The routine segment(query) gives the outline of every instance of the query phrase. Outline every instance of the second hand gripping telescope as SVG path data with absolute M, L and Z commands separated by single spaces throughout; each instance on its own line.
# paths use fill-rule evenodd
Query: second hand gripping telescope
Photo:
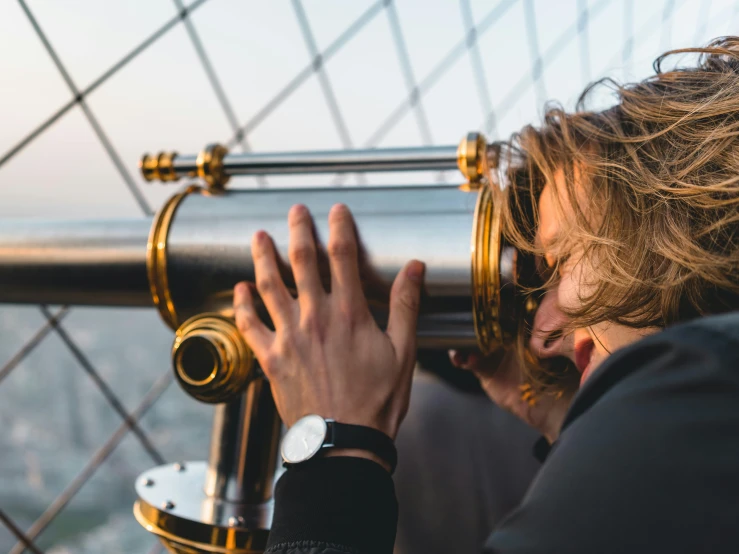
M 0 224 L 0 302 L 78 305 L 155 307 L 176 336 L 171 351 L 176 380 L 193 398 L 216 405 L 209 461 L 159 466 L 142 475 L 136 485 L 139 498 L 133 510 L 139 522 L 161 539 L 170 552 L 253 553 L 264 550 L 271 520 L 271 500 L 281 428 L 268 385 L 233 321 L 232 289 L 238 281 L 255 281 L 249 241 L 256 230 L 266 230 L 274 239 L 287 286 L 295 288 L 287 256 L 287 212 L 296 202 L 306 205 L 313 215 L 319 240 L 328 238 L 327 214 L 333 204 L 347 204 L 355 218 L 360 246 L 360 272 L 365 293 L 378 325 L 386 324 L 390 286 L 407 259 L 418 258 L 427 264 L 418 325 L 418 348 L 476 348 L 487 354 L 513 342 L 536 311 L 536 300 L 524 292 L 533 285 L 535 270 L 533 260 L 516 252 L 501 236 L 501 207 L 493 188 L 503 186 L 505 168 L 499 166 L 499 149 L 472 132 L 458 146 L 307 152 L 230 154 L 224 146 L 210 145 L 197 155 L 181 155 L 171 152 L 143 156 L 139 165 L 145 180 L 171 183 L 187 177 L 192 182 L 171 196 L 152 219 L 124 219 L 100 221 L 5 221 Z M 231 177 L 254 175 L 448 170 L 457 168 L 463 173 L 462 185 L 301 187 L 298 178 L 292 188 L 227 189 Z M 328 289 L 330 275 L 326 261 L 320 269 Z

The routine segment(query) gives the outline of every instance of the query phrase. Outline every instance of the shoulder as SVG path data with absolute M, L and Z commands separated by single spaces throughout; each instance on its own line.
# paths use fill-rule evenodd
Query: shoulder
M 703 318 L 671 327 L 657 334 L 648 337 L 614 354 L 592 376 L 576 396 L 563 425 L 564 430 L 596 404 L 649 390 L 654 393 L 677 392 L 682 387 L 716 385 L 723 383 L 736 385 L 739 381 L 739 311 L 727 314 Z
M 739 464 L 739 406 L 739 314 L 702 320 L 668 329 L 614 355 L 576 396 L 561 435 L 521 505 L 491 538 L 491 544 L 501 552 L 703 552 L 714 552 L 729 544 L 739 544 L 739 474 L 735 471 Z

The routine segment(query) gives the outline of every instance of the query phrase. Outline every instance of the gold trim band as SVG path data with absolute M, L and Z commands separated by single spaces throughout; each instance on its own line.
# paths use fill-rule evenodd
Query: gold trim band
M 138 165 L 143 177 L 147 182 L 156 181 L 168 182 L 169 181 L 177 181 L 179 178 L 174 169 L 174 160 L 177 156 L 177 152 L 162 152 L 157 155 L 144 154 L 140 160 Z
M 493 201 L 493 195 L 488 185 L 479 190 L 475 211 L 471 245 L 472 257 L 472 288 L 473 316 L 478 346 L 483 354 L 489 354 L 504 344 L 503 332 L 500 322 L 500 282 L 501 226 L 501 207 Z
M 185 520 L 165 512 L 141 500 L 137 500 L 134 505 L 133 512 L 136 519 L 146 530 L 158 536 L 170 551 L 180 554 L 200 554 L 205 553 L 228 554 L 261 554 L 266 547 L 268 531 L 264 530 L 251 531 L 243 529 L 231 528 L 222 528 L 204 523 Z
M 487 143 L 485 138 L 481 133 L 471 132 L 460 142 L 457 151 L 457 163 L 459 169 L 467 181 L 467 190 L 477 190 L 483 185 L 488 173 L 487 152 Z
M 170 292 L 167 274 L 167 240 L 171 223 L 177 209 L 184 198 L 191 193 L 202 190 L 200 187 L 193 185 L 169 198 L 155 216 L 147 243 L 147 253 L 146 260 L 148 281 L 153 301 L 165 323 L 174 330 L 178 329 L 179 323 L 177 313 Z
M 229 180 L 230 176 L 225 173 L 223 166 L 223 158 L 228 154 L 228 150 L 225 146 L 218 144 L 209 144 L 206 148 L 199 153 L 196 161 L 197 171 L 197 175 L 208 184 L 209 189 L 219 191 L 223 190 Z
M 175 374 L 182 388 L 190 395 L 203 402 L 212 403 L 229 402 L 245 390 L 253 375 L 254 363 L 254 356 L 232 319 L 215 313 L 206 313 L 189 318 L 176 330 L 176 336 L 172 349 L 172 357 Z

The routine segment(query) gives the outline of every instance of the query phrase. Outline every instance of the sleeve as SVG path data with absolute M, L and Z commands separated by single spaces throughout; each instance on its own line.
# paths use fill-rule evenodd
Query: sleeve
M 361 458 L 345 457 L 329 457 L 315 459 L 291 468 L 282 475 L 276 485 L 274 513 L 266 554 L 392 554 L 396 531 L 398 510 L 393 482 L 389 473 L 375 462 Z
M 665 332 L 613 356 L 593 377 L 574 400 L 566 426 L 520 506 L 505 519 L 487 541 L 486 554 L 543 554 L 552 552 L 574 554 L 641 552 L 729 552 L 739 543 L 739 472 L 739 360 L 737 342 L 697 326 L 678 332 Z

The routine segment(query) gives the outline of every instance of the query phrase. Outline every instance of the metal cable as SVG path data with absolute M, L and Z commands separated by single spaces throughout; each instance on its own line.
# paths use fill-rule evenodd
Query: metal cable
M 311 28 L 301 0 L 292 0 L 291 2 L 309 55 L 314 61 L 314 72 L 317 77 L 332 120 L 342 145 L 346 150 L 354 147 L 347 126 L 325 68 L 325 62 L 319 51 Z M 357 178 L 360 184 L 366 184 L 366 179 L 361 173 L 357 173 Z
M 312 60 L 311 64 L 305 67 L 284 87 L 276 94 L 244 125 L 240 128 L 240 132 L 246 137 L 253 131 L 306 81 L 315 72 L 317 68 L 324 64 L 332 57 L 362 29 L 368 24 L 383 10 L 384 0 L 378 0 L 352 23 L 343 33 L 322 52 Z M 229 147 L 235 144 L 235 135 L 226 143 Z
M 400 22 L 396 7 L 394 2 L 388 1 L 386 4 L 386 11 L 388 18 L 397 58 L 398 58 L 408 94 L 412 105 L 421 139 L 423 144 L 427 146 L 433 144 L 433 140 L 427 115 L 424 108 L 421 96 L 418 89 L 417 83 Z
M 467 39 L 468 50 L 472 65 L 472 70 L 483 114 L 488 114 L 487 120 L 483 124 L 483 128 L 486 134 L 493 140 L 497 140 L 498 136 L 497 122 L 493 108 L 480 48 L 477 39 L 477 32 L 474 23 L 474 19 L 470 3 L 470 0 L 460 0 L 460 7 L 465 28 Z
M 429 123 L 418 88 L 410 58 L 395 4 L 392 0 L 387 0 L 386 9 L 397 56 L 405 82 L 407 91 L 411 99 L 412 108 L 416 119 L 416 123 L 424 145 L 428 146 L 434 144 Z M 446 180 L 444 171 L 439 171 L 437 175 L 437 181 L 443 184 Z M 341 176 L 337 176 L 337 180 L 341 180 Z
M 251 152 L 251 147 L 247 139 L 240 130 L 238 120 L 231 104 L 208 56 L 198 33 L 195 27 L 191 17 L 183 17 L 183 22 L 189 37 L 219 103 L 230 126 L 236 140 L 244 152 Z M 175 5 L 180 12 L 186 10 L 181 0 L 173 0 Z M 265 186 L 267 182 L 263 176 L 257 176 L 257 181 L 261 186 Z
M 712 0 L 701 0 L 701 3 L 699 7 L 698 23 L 695 34 L 693 38 L 693 46 L 698 46 L 706 31 L 708 22 L 708 17 L 710 13 L 712 2 Z
M 498 120 L 502 120 L 506 114 L 519 100 L 528 87 L 532 85 L 532 74 L 527 74 L 520 78 L 509 90 L 496 107 L 495 111 L 498 115 Z M 545 66 L 554 61 L 577 35 L 577 21 L 564 30 L 547 49 L 542 56 L 542 65 Z M 589 10 L 589 16 L 594 17 L 614 0 L 600 0 Z
M 45 322 L 36 332 L 18 351 L 14 356 L 12 356 L 0 370 L 0 382 L 8 376 L 42 341 L 50 332 L 53 328 L 53 322 L 60 322 L 69 312 L 69 308 L 65 306 L 60 309 L 50 320 L 48 318 Z
M 24 0 L 18 0 L 28 19 L 45 48 L 80 106 L 98 138 L 142 211 L 147 215 L 151 215 L 153 211 L 131 176 L 111 142 L 92 112 L 43 31 L 35 17 Z
M 538 105 L 544 105 L 547 100 L 547 93 L 543 78 L 543 74 L 544 66 L 539 46 L 536 22 L 536 17 L 533 0 L 524 0 L 523 3 L 525 24 L 528 43 L 532 66 L 532 80 Z
M 181 20 L 186 19 L 187 15 L 202 5 L 207 0 L 197 0 L 186 7 L 182 6 L 177 16 L 171 19 L 107 70 L 83 90 L 79 91 L 24 0 L 18 0 L 21 6 L 34 29 L 74 96 L 72 100 L 68 102 L 0 158 L 0 166 L 7 162 L 76 105 L 80 105 L 101 142 L 121 174 L 126 184 L 144 213 L 151 213 L 151 209 L 136 187 L 104 132 L 84 101 L 86 97 L 165 34 Z M 124 419 L 124 425 L 133 428 L 148 453 L 158 463 L 162 463 L 163 459 L 137 425 L 133 415 L 127 415 L 122 405 L 79 349 L 59 325 L 60 320 L 70 312 L 66 305 L 55 314 L 51 314 L 45 307 L 40 308 L 48 320 L 0 370 L 0 382 L 49 334 L 52 328 L 57 331 L 83 367 L 94 380 L 113 407 Z M 39 552 L 30 540 L 21 533 L 7 517 L 0 517 L 9 529 L 17 536 L 24 548 Z
M 466 36 L 451 49 L 417 86 L 418 96 L 422 96 L 426 94 L 468 49 L 468 41 Z M 395 126 L 411 107 L 414 96 L 409 95 L 396 107 L 371 135 L 363 147 L 367 148 L 376 147 Z M 515 4 L 515 0 L 500 0 L 486 15 L 481 22 L 474 27 L 475 42 L 501 17 Z
M 339 107 L 333 88 L 328 78 L 323 59 L 319 51 L 311 28 L 304 9 L 300 0 L 292 0 L 291 3 L 295 12 L 304 42 L 310 56 L 314 61 L 314 68 L 317 76 L 333 122 L 343 147 L 348 149 L 354 147 L 344 118 Z
M 427 93 L 468 49 L 468 35 L 453 47 L 420 83 L 416 90 L 399 104 L 370 136 L 363 146 L 365 148 L 375 148 L 407 113 L 412 106 L 415 97 L 420 98 Z M 475 42 L 491 27 L 494 22 L 505 14 L 508 9 L 514 5 L 515 0 L 500 0 L 498 4 L 484 17 L 482 22 L 472 29 Z M 344 176 L 340 175 L 331 183 L 335 185 L 343 183 Z
M 165 34 L 190 13 L 202 5 L 206 0 L 197 0 L 171 19 L 102 74 L 76 96 L 62 106 L 53 114 L 3 155 L 0 159 L 0 167 L 16 155 L 78 103 L 80 99 L 84 99 L 96 89 Z
M 633 33 L 632 48 L 637 44 L 639 39 L 646 35 L 652 34 L 654 30 L 664 18 L 664 11 L 661 13 L 655 14 Z M 667 0 L 673 3 L 673 7 L 669 12 L 674 14 L 687 0 Z M 619 53 L 611 59 L 605 67 L 610 68 L 617 65 L 623 54 Z
M 34 554 L 43 554 L 41 550 L 37 547 L 35 545 L 9 517 L 5 512 L 0 509 L 0 520 L 8 529 L 20 542 L 23 546 Z
M 108 385 L 102 378 L 99 373 L 81 350 L 58 321 L 54 321 L 53 316 L 45 306 L 41 306 L 40 309 L 58 335 L 78 362 L 82 368 L 90 377 L 100 390 L 111 406 L 125 421 L 132 421 L 132 417 L 127 411 L 119 399 Z M 158 464 L 162 464 L 166 462 L 163 457 L 152 444 L 144 432 L 133 421 L 132 426 L 132 430 L 154 462 Z
M 624 82 L 631 78 L 631 72 L 633 63 L 634 43 L 634 31 L 633 8 L 633 0 L 624 0 L 624 12 L 623 16 L 624 26 L 623 30 L 624 34 L 624 40 L 622 53 L 623 75 Z
M 583 86 L 587 85 L 591 80 L 591 63 L 589 51 L 589 36 L 588 32 L 589 24 L 589 15 L 588 0 L 578 0 L 578 23 L 577 30 L 579 39 L 581 70 L 581 75 Z
M 24 535 L 31 540 L 35 540 L 59 513 L 91 478 L 100 466 L 110 455 L 120 443 L 130 430 L 135 431 L 138 422 L 148 410 L 161 396 L 173 380 L 173 373 L 168 370 L 156 381 L 136 408 L 132 411 L 131 416 L 124 421 L 108 439 L 93 455 L 83 469 L 30 527 Z M 21 542 L 15 545 L 9 554 L 21 554 L 26 551 L 27 546 Z
M 661 49 L 663 52 L 667 50 L 671 41 L 672 29 L 672 15 L 675 9 L 675 0 L 666 0 L 662 15 L 661 28 Z

